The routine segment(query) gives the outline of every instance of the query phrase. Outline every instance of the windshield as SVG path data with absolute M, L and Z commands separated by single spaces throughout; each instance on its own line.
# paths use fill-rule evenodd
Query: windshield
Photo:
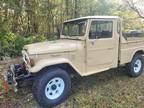
M 86 20 L 80 20 L 76 21 L 68 22 L 64 23 L 63 28 L 62 35 L 70 37 L 79 36 L 84 36 L 86 31 L 86 27 L 87 23 L 86 25 Z

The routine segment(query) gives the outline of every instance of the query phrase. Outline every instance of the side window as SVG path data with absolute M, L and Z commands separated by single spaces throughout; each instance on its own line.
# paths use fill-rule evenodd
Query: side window
M 92 21 L 89 34 L 89 39 L 93 39 L 108 38 L 112 38 L 113 26 L 113 22 L 111 21 Z

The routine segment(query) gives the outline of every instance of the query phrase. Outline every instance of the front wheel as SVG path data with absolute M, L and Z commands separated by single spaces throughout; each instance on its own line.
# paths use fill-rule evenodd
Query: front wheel
M 143 71 L 144 67 L 144 60 L 143 56 L 139 54 L 140 55 L 135 55 L 132 60 L 131 63 L 128 64 L 128 74 L 133 77 L 137 77 L 141 75 Z
M 43 73 L 42 75 L 37 78 L 35 82 L 33 88 L 33 92 L 34 96 L 36 99 L 36 100 L 40 105 L 41 106 L 45 108 L 46 108 L 58 105 L 59 104 L 65 100 L 68 96 L 70 92 L 71 86 L 71 82 L 70 77 L 68 73 L 61 69 L 57 68 L 58 69 L 53 69 Z

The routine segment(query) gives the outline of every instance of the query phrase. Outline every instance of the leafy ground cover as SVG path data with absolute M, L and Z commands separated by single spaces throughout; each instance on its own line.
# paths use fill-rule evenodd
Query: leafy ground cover
M 119 69 L 115 69 L 104 72 L 94 75 L 86 77 L 76 77 L 72 79 L 73 81 L 72 85 L 73 85 L 71 94 L 70 96 L 65 102 L 55 108 L 144 108 L 144 75 L 141 76 L 137 78 L 132 78 L 127 76 L 126 71 L 126 70 L 121 68 Z M 13 91 L 11 91 L 3 96 L 0 97 L 0 108 L 40 108 L 32 96 L 30 87 L 28 88 L 23 88 L 19 89 L 18 93 L 15 94 Z M 1 91 L 3 89 L 2 84 L 2 79 L 0 82 L 0 87 Z M 3 76 L 0 76 L 1 80 Z

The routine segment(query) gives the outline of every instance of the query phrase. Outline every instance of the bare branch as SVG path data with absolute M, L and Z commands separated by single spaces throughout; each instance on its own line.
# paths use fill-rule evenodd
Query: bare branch
M 142 9 L 137 5 L 141 3 L 138 3 L 143 1 L 139 1 L 129 0 L 125 0 L 125 2 L 128 6 L 129 7 L 139 15 L 139 17 L 144 19 L 143 11 L 142 10 Z

